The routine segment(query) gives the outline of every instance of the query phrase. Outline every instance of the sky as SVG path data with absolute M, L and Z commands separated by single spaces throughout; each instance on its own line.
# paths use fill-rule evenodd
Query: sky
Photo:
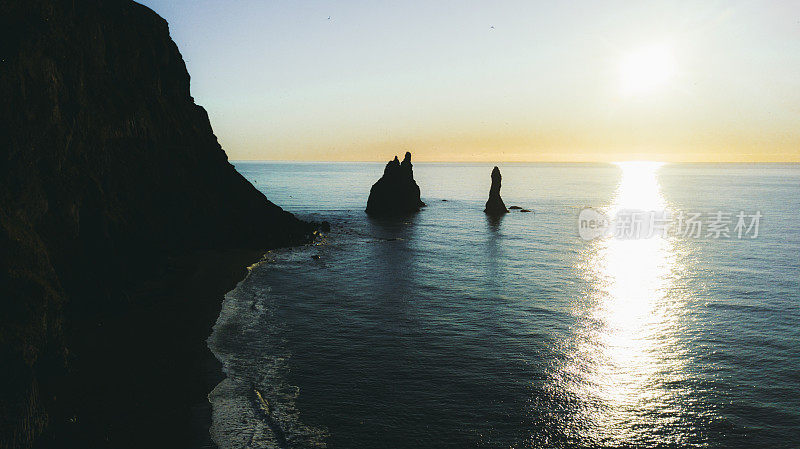
M 510 1 L 367 1 L 143 0 L 166 20 L 192 77 L 192 96 L 208 110 L 215 132 L 231 160 L 383 161 L 409 150 L 417 161 L 595 161 L 650 160 L 673 162 L 800 161 L 800 0 L 794 1 Z

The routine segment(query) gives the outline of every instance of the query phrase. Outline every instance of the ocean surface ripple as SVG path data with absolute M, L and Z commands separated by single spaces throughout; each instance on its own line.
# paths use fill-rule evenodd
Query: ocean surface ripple
M 269 198 L 302 218 L 331 221 L 334 229 L 314 245 L 270 252 L 226 298 L 208 345 L 223 364 L 227 378 L 208 396 L 213 405 L 212 437 L 221 448 L 414 448 L 655 447 L 794 448 L 800 445 L 800 167 L 794 165 L 710 165 L 502 164 L 504 202 L 533 210 L 531 214 L 513 212 L 499 220 L 488 220 L 481 210 L 488 192 L 490 164 L 415 164 L 415 174 L 428 208 L 403 220 L 371 220 L 363 212 L 371 183 L 381 175 L 381 163 L 237 163 L 236 168 Z M 628 206 L 689 212 L 762 212 L 763 218 L 757 238 L 581 239 L 576 218 L 586 205 L 609 213 Z

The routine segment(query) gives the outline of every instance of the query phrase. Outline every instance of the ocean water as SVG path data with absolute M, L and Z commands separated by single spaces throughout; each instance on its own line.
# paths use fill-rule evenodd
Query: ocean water
M 382 174 L 383 163 L 239 163 L 235 167 L 272 201 L 303 218 L 330 221 L 333 230 L 313 245 L 270 252 L 225 300 L 208 345 L 224 365 L 227 378 L 208 396 L 213 405 L 212 437 L 223 448 L 316 447 L 349 448 L 711 447 L 716 448 L 800 448 L 800 165 L 515 164 L 502 164 L 504 202 L 530 209 L 490 221 L 481 210 L 488 194 L 491 164 L 414 164 L 415 176 L 428 206 L 416 215 L 398 220 L 372 220 L 363 213 L 371 184 Z M 630 211 L 667 213 L 673 225 L 681 214 L 701 224 L 701 236 L 679 230 L 662 235 L 654 225 L 646 235 L 626 235 L 625 218 Z M 582 239 L 578 220 L 585 206 L 617 220 L 616 235 Z M 713 219 L 727 234 L 715 236 Z

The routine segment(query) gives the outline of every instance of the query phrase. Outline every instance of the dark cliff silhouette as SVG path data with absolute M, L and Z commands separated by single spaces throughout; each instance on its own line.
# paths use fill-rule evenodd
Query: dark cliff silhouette
M 505 214 L 509 212 L 504 203 L 500 195 L 501 183 L 501 175 L 498 167 L 496 165 L 491 172 L 491 185 L 488 199 L 485 206 L 485 213 L 495 216 Z
M 406 153 L 402 163 L 396 157 L 386 165 L 383 176 L 372 186 L 368 200 L 366 211 L 370 216 L 399 216 L 415 212 L 426 205 L 420 198 L 420 190 L 413 177 L 413 170 L 410 151 Z
M 130 0 L 28 0 L 0 2 L 0 120 L 5 130 L 0 136 L 0 362 L 0 447 L 178 447 L 198 446 L 191 424 L 195 403 L 202 405 L 210 388 L 203 366 L 209 353 L 204 344 L 225 291 L 229 290 L 264 249 L 307 242 L 315 228 L 272 204 L 233 168 L 214 136 L 205 109 L 195 104 L 189 90 L 189 74 L 164 20 L 149 9 Z

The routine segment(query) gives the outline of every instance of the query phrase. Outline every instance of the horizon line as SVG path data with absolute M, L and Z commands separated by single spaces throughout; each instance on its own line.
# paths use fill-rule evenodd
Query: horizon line
M 611 165 L 622 162 L 656 162 L 666 164 L 672 164 L 699 165 L 703 164 L 748 165 L 800 165 L 800 161 L 776 161 L 772 160 L 758 161 L 668 161 L 656 159 L 652 159 L 633 158 L 631 159 L 622 159 L 611 161 L 560 160 L 532 160 L 528 161 L 512 160 L 498 160 L 494 161 L 482 160 L 414 160 L 413 163 L 443 163 L 466 164 L 491 164 L 495 163 L 510 164 L 604 164 Z M 318 160 L 302 159 L 237 159 L 228 157 L 229 162 L 259 162 L 282 163 L 385 163 L 389 160 L 328 160 L 322 159 Z

